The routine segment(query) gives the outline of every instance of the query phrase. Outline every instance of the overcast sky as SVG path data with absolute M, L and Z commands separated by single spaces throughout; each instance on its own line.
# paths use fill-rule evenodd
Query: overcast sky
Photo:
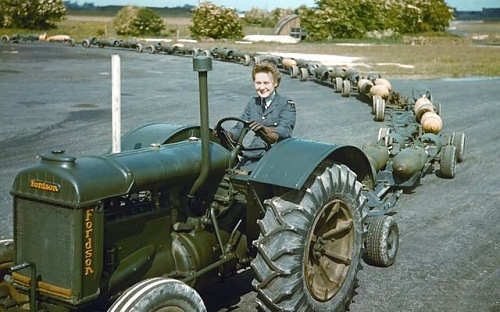
M 259 1 L 237 0 L 211 0 L 211 2 L 219 6 L 234 7 L 241 11 L 249 10 L 253 7 L 256 7 L 267 10 L 271 10 L 278 7 L 281 8 L 290 8 L 294 9 L 303 4 L 309 7 L 315 6 L 315 0 L 263 0 Z M 69 0 L 81 4 L 86 2 L 93 3 L 97 6 L 114 5 L 133 5 L 153 7 L 168 7 L 183 6 L 184 4 L 197 5 L 200 0 Z M 462 11 L 474 10 L 479 11 L 483 8 L 500 8 L 500 0 L 444 0 L 448 5 Z

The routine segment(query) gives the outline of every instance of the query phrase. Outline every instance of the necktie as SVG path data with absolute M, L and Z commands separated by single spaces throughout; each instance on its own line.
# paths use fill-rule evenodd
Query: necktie
M 271 101 L 267 102 L 265 98 L 261 98 L 261 103 L 263 111 L 264 111 L 270 107 L 271 103 Z

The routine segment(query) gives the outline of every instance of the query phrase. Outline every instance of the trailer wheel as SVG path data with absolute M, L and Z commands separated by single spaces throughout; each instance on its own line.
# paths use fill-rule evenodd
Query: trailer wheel
M 345 165 L 334 165 L 330 167 L 318 167 L 301 190 L 292 190 L 283 195 L 265 201 L 266 211 L 264 216 L 258 223 L 262 232 L 254 243 L 258 252 L 251 265 L 255 273 L 253 284 L 257 292 L 257 303 L 261 309 L 275 311 L 345 311 L 351 302 L 357 282 L 356 274 L 360 267 L 363 239 L 362 209 L 365 199 L 361 192 L 362 184 L 356 180 L 356 175 Z
M 343 84 L 343 79 L 340 77 L 336 77 L 335 80 L 335 87 L 334 89 L 335 93 L 340 93 L 342 92 Z
M 396 221 L 390 216 L 383 216 L 379 217 L 369 217 L 367 220 L 367 226 L 368 230 L 365 243 L 366 249 L 365 259 L 367 263 L 383 267 L 389 267 L 395 262 L 399 246 L 399 230 Z
M 377 121 L 384 121 L 385 115 L 385 101 L 379 96 L 374 96 L 373 99 L 374 112 L 375 114 L 374 120 Z
M 349 80 L 343 80 L 342 88 L 342 92 L 341 96 L 346 97 L 350 97 L 351 85 Z
M 200 50 L 196 48 L 192 48 L 187 51 L 183 51 L 182 55 L 183 54 L 188 55 L 194 57 L 195 57 L 199 56 L 200 52 Z
M 441 152 L 440 165 L 440 174 L 443 178 L 447 178 L 451 179 L 454 178 L 456 169 L 456 147 L 452 145 L 445 145 Z
M 377 142 L 383 139 L 384 141 L 384 145 L 386 146 L 388 146 L 392 145 L 392 139 L 390 135 L 391 129 L 392 128 L 387 127 L 383 127 L 379 129 L 377 138 Z
M 306 81 L 308 79 L 309 75 L 308 69 L 306 68 L 300 68 L 300 73 L 299 75 L 300 81 Z
M 83 39 L 85 40 L 82 40 L 81 44 L 83 48 L 89 48 L 91 43 L 90 42 L 88 39 Z
M 295 65 L 293 66 L 291 66 L 289 71 L 291 79 L 292 78 L 297 78 L 299 74 L 299 67 Z
M 245 54 L 244 57 L 243 65 L 245 66 L 249 66 L 251 63 L 251 57 L 249 55 Z
M 450 144 L 456 147 L 456 161 L 458 162 L 462 162 L 464 158 L 465 142 L 465 134 L 461 132 L 455 133 L 457 132 L 453 132 L 450 139 Z
M 378 95 L 373 95 L 372 100 L 372 114 L 375 114 L 375 110 L 376 102 L 380 101 L 383 99 Z
M 10 37 L 7 35 L 3 35 L 1 38 L 1 42 L 4 43 L 9 43 L 10 41 Z
M 138 283 L 125 291 L 115 302 L 107 312 L 121 312 L 144 311 L 153 312 L 157 311 L 202 312 L 207 310 L 199 294 L 192 288 L 186 284 L 178 280 L 167 278 L 158 277 L 147 279 Z

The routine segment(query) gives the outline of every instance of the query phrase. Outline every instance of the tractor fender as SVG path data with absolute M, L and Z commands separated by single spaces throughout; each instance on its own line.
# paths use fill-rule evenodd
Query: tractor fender
M 183 141 L 193 137 L 200 138 L 201 136 L 201 130 L 200 126 L 177 125 L 162 123 L 149 123 L 151 124 L 146 124 L 130 131 L 123 135 L 121 139 L 121 150 L 124 151 L 150 147 L 152 143 L 161 145 Z M 218 139 L 211 134 L 211 141 L 214 141 L 218 142 Z
M 309 176 L 318 165 L 325 160 L 330 160 L 338 164 L 343 164 L 350 168 L 357 175 L 357 179 L 369 189 L 373 189 L 375 182 L 375 173 L 372 168 L 366 155 L 358 148 L 354 146 L 328 143 L 305 139 L 292 138 L 281 141 L 271 148 L 259 161 L 256 167 L 252 172 L 249 180 L 252 182 L 275 185 L 292 189 L 301 189 Z

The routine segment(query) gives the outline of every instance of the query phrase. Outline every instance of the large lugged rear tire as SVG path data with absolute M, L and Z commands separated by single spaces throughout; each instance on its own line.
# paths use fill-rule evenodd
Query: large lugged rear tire
M 167 278 L 157 277 L 159 278 L 150 278 L 136 284 L 125 291 L 115 302 L 107 312 L 121 312 L 144 311 L 152 312 L 161 311 L 206 312 L 206 308 L 200 296 L 196 291 L 186 284 L 178 280 Z
M 345 311 L 351 302 L 357 282 L 356 274 L 360 266 L 363 238 L 362 209 L 365 199 L 361 193 L 362 185 L 356 179 L 356 175 L 346 166 L 334 165 L 330 168 L 317 168 L 301 191 L 295 190 L 265 202 L 266 210 L 265 216 L 258 223 L 262 232 L 254 243 L 258 250 L 258 254 L 251 264 L 255 274 L 253 285 L 257 292 L 257 303 L 263 311 Z

